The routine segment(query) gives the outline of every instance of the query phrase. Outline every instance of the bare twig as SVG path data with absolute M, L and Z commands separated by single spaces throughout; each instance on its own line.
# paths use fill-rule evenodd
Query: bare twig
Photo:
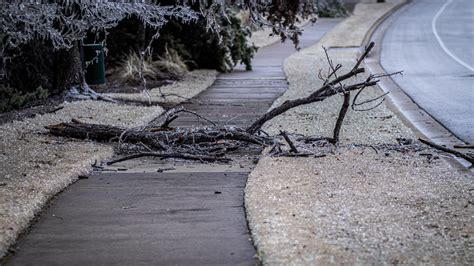
M 165 120 L 167 121 L 163 121 L 165 122 L 160 126 L 160 128 L 165 129 L 165 128 L 169 128 L 169 126 L 172 122 L 178 118 L 180 117 L 177 115 L 174 116 L 170 117 Z
M 321 158 L 327 156 L 326 154 L 322 154 L 306 153 L 300 153 L 284 152 L 280 152 L 271 155 L 269 156 L 286 157 L 306 157 Z
M 305 143 L 317 142 L 322 141 L 331 143 L 332 142 L 332 138 L 326 137 L 321 137 L 309 136 L 307 137 L 301 137 L 296 140 L 299 141 L 303 141 Z
M 324 84 L 327 84 L 330 80 L 330 79 L 333 75 L 337 80 L 337 71 L 343 66 L 339 64 L 335 67 L 334 66 L 332 61 L 330 57 L 327 49 L 323 46 L 323 49 L 325 53 L 326 59 L 328 63 L 329 66 L 328 71 L 328 75 L 325 81 L 324 80 Z M 338 83 L 340 84 L 338 85 L 343 86 L 341 82 Z
M 372 110 L 379 106 L 383 103 L 385 99 L 384 97 L 390 93 L 388 92 L 374 98 L 363 101 L 359 103 L 357 103 L 357 100 L 358 98 L 364 90 L 366 88 L 362 88 L 362 89 L 358 91 L 353 100 L 351 106 L 353 111 L 367 111 Z M 363 105 L 379 100 L 379 99 L 383 99 L 381 101 L 374 105 L 374 106 L 363 109 L 356 109 L 356 106 L 360 106 Z
M 63 109 L 65 107 L 63 106 L 59 106 L 47 112 L 50 113 L 56 113 L 58 111 Z
M 371 42 L 366 48 L 364 52 L 357 61 L 351 71 L 335 78 L 327 83 L 307 97 L 286 101 L 284 103 L 268 112 L 255 121 L 247 130 L 251 135 L 258 131 L 265 122 L 295 107 L 302 105 L 321 101 L 329 97 L 338 93 L 347 93 L 353 90 L 357 90 L 365 87 L 374 86 L 378 81 L 370 78 L 364 82 L 346 86 L 340 83 L 365 71 L 365 68 L 358 68 L 375 44 Z M 335 68 L 333 68 L 334 76 L 335 74 Z M 342 122 L 344 117 L 340 117 Z M 334 85 L 339 84 L 339 87 Z
M 339 142 L 340 132 L 342 127 L 343 121 L 348 110 L 350 105 L 350 92 L 346 92 L 345 94 L 344 92 L 344 100 L 339 113 L 334 130 L 333 131 L 333 137 L 331 141 L 329 142 L 333 143 L 337 143 Z
M 283 152 L 279 153 L 273 156 L 284 157 L 307 157 L 312 156 L 315 154 L 309 153 L 296 153 L 286 152 Z
M 365 86 L 373 86 L 377 83 L 374 81 L 368 82 L 364 82 L 342 87 L 340 86 L 334 87 L 334 84 L 338 84 L 340 80 L 345 80 L 360 73 L 364 72 L 364 69 L 361 68 L 352 73 L 348 73 L 330 82 L 319 89 L 307 97 L 298 99 L 285 101 L 284 103 L 268 112 L 255 121 L 247 130 L 251 135 L 258 131 L 265 122 L 293 108 L 298 106 L 316 102 L 322 101 L 333 95 L 346 91 L 357 90 Z
M 178 114 L 183 112 L 192 114 L 201 119 L 213 125 L 213 126 L 217 126 L 218 125 L 214 122 L 208 119 L 193 111 L 188 110 L 182 107 L 181 108 L 175 109 L 171 109 L 171 110 L 167 112 L 165 120 L 160 126 L 162 128 L 168 128 L 171 122 L 178 118 Z
M 332 72 L 330 72 L 328 76 L 326 81 L 323 83 L 326 84 L 328 83 L 330 78 L 334 75 L 334 77 L 336 73 L 342 66 L 341 64 L 337 64 L 336 67 L 335 66 L 332 70 Z
M 148 157 L 171 158 L 176 158 L 190 160 L 194 160 L 212 162 L 218 161 L 221 162 L 229 162 L 231 159 L 224 157 L 197 155 L 182 153 L 169 153 L 149 152 L 142 152 L 144 153 L 140 153 L 129 155 L 107 162 L 107 165 L 111 165 L 120 162 L 133 159 L 144 157 Z
M 453 147 L 455 148 L 462 149 L 474 149 L 474 145 L 454 145 Z
M 403 71 L 395 71 L 397 72 L 387 73 L 383 73 L 373 74 L 370 76 L 374 79 L 378 79 L 384 77 L 390 77 L 396 75 L 403 75 Z
M 452 154 L 463 159 L 464 159 L 472 164 L 474 164 L 474 159 L 473 157 L 460 152 L 443 146 L 439 145 L 427 140 L 420 138 L 419 137 L 420 142 L 421 142 L 436 149 Z
M 332 143 L 338 143 L 339 141 L 340 133 L 343 123 L 344 120 L 348 110 L 349 110 L 351 94 L 350 91 L 346 91 L 345 93 L 344 91 L 344 99 L 342 104 L 341 107 L 335 127 L 333 131 L 333 136 Z M 367 56 L 374 45 L 374 42 L 371 42 L 365 49 L 364 53 L 362 55 L 358 60 L 352 69 L 351 72 L 356 71 L 357 69 L 363 61 L 366 56 Z M 331 68 L 332 68 L 332 63 L 329 58 L 329 57 L 326 51 L 326 56 Z M 366 81 L 369 84 L 372 79 L 370 76 Z M 367 87 L 368 86 L 364 86 L 360 89 L 358 94 L 360 94 L 360 90 L 361 91 Z
M 381 105 L 385 100 L 385 96 L 389 94 L 389 92 L 387 92 L 381 95 L 374 98 L 363 101 L 358 103 L 357 100 L 358 98 L 367 87 L 365 87 L 358 91 L 353 100 L 351 106 L 352 110 L 357 111 L 369 111 L 374 109 Z M 398 72 L 389 73 L 375 74 L 371 74 L 367 80 L 372 80 L 381 78 L 385 77 L 389 77 L 395 75 L 401 74 L 404 72 L 402 71 L 396 71 Z M 377 101 L 377 100 L 382 99 L 378 103 L 372 106 L 367 108 L 358 109 L 355 107 L 360 106 Z
M 242 115 L 238 115 L 236 116 L 235 116 L 225 122 L 224 125 L 227 125 L 232 121 L 240 117 L 242 117 Z
M 163 92 L 161 87 L 159 87 L 159 93 L 161 98 L 165 99 L 170 96 L 172 96 L 182 99 L 186 101 L 190 101 L 197 100 L 192 98 L 187 97 L 174 93 L 165 93 Z
M 274 141 L 274 142 L 269 151 L 268 154 L 271 156 L 276 153 L 276 150 L 280 148 L 278 147 L 282 144 L 277 141 Z
M 294 145 L 292 141 L 290 139 L 285 131 L 280 131 L 280 133 L 288 144 L 290 148 L 290 151 L 294 153 L 299 153 L 297 149 Z
M 74 118 L 72 118 L 71 121 L 72 123 L 77 124 L 83 124 L 83 122 L 78 119 Z
M 375 44 L 374 42 L 370 42 L 368 46 L 366 46 L 364 52 L 359 58 L 351 71 L 352 72 L 353 72 L 357 69 L 358 69 L 360 65 L 370 52 L 373 48 Z

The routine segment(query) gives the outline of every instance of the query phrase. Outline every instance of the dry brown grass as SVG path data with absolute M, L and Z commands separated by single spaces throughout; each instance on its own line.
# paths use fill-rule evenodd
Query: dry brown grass
M 122 83 L 133 85 L 141 84 L 145 78 L 147 81 L 168 80 L 180 80 L 187 72 L 187 66 L 177 52 L 171 49 L 166 49 L 165 54 L 157 60 L 155 60 L 150 56 L 146 56 L 142 59 L 138 53 L 134 52 L 131 53 L 123 60 L 118 68 L 117 77 L 120 81 Z

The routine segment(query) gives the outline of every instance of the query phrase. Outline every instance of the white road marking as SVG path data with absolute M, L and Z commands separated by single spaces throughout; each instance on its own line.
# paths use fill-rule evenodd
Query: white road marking
M 471 66 L 457 57 L 447 48 L 442 40 L 439 35 L 436 28 L 436 23 L 439 17 L 446 8 L 447 6 L 453 2 L 453 0 L 450 0 L 446 2 L 436 14 L 433 19 L 431 25 L 432 26 L 432 30 L 437 40 L 441 47 L 451 58 L 471 71 L 474 71 L 474 67 Z

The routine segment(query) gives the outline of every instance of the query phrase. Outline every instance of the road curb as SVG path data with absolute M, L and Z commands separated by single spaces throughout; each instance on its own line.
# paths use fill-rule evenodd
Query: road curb
M 410 0 L 403 0 L 378 19 L 375 22 L 369 29 L 365 34 L 362 44 L 367 45 L 370 41 L 374 33 L 381 24 L 383 22 L 389 17 L 399 10 L 402 7 L 412 1 Z
M 462 145 L 467 143 L 462 141 L 430 115 L 417 104 L 412 99 L 409 95 L 405 93 L 391 77 L 386 77 L 377 84 L 384 92 L 388 93 L 387 98 L 389 99 L 388 104 L 389 109 L 399 116 L 404 124 L 414 131 L 417 136 L 427 139 L 437 144 L 447 146 L 451 148 L 454 145 Z M 371 27 L 371 33 L 367 35 L 366 43 L 373 41 L 378 44 L 370 55 L 363 61 L 369 73 L 387 73 L 380 63 L 381 45 L 384 34 L 395 18 L 396 17 L 390 16 L 402 11 L 410 5 L 411 1 L 406 1 L 395 8 L 374 25 L 373 30 Z M 474 171 L 469 169 L 470 163 L 458 157 L 452 156 L 448 161 L 455 167 L 463 171 Z M 383 25 L 382 22 L 388 22 Z

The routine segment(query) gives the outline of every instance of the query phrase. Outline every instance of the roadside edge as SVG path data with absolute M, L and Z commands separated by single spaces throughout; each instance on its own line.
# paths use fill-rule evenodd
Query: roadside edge
M 407 127 L 413 130 L 418 137 L 425 138 L 437 144 L 446 146 L 461 145 L 466 143 L 461 140 L 415 103 L 409 95 L 405 93 L 391 77 L 386 77 L 378 83 L 379 87 L 386 93 L 388 93 L 387 98 L 389 99 L 388 104 L 389 109 L 397 115 Z M 366 36 L 365 44 L 373 40 L 377 44 L 374 48 L 373 52 L 365 59 L 364 63 L 368 71 L 373 74 L 378 73 L 386 74 L 387 73 L 380 63 L 380 57 L 382 48 L 381 45 L 386 31 L 396 18 L 397 14 L 404 11 L 411 4 L 411 0 L 398 6 L 387 16 L 383 19 L 377 22 L 371 33 Z M 458 157 L 453 156 L 448 160 L 457 170 L 474 172 L 472 168 L 469 171 L 470 163 L 463 159 Z

